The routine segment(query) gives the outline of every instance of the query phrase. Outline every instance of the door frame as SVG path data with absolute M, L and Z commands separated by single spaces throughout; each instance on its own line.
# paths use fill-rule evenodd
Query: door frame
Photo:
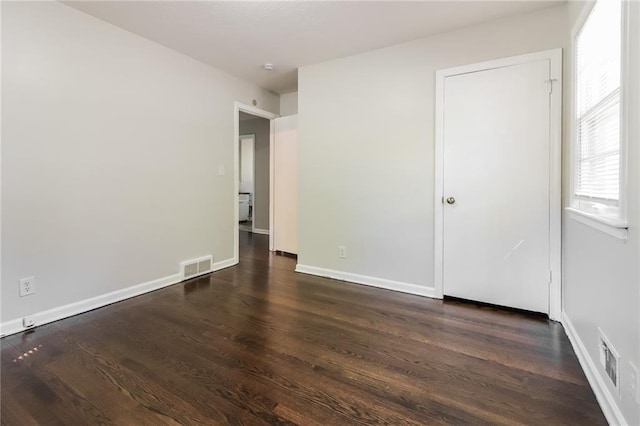
M 234 264 L 239 262 L 239 158 L 239 139 L 240 135 L 239 124 L 239 115 L 241 111 L 270 121 L 270 139 L 269 143 L 270 149 L 269 172 L 269 187 L 270 191 L 269 198 L 269 250 L 273 251 L 273 204 L 274 144 L 274 119 L 280 116 L 274 113 L 241 103 L 236 101 L 234 104 L 234 132 L 233 149 L 234 203 Z
M 562 49 L 558 48 L 532 53 L 444 69 L 435 71 L 435 155 L 434 224 L 434 292 L 436 298 L 444 298 L 444 207 L 443 203 L 444 191 L 444 119 L 445 81 L 447 77 L 512 66 L 542 60 L 549 60 L 550 68 L 550 159 L 549 194 L 550 220 L 549 253 L 550 257 L 549 318 L 557 321 L 561 321 L 562 305 L 561 242 L 561 184 L 562 166 L 561 162 L 562 138 Z

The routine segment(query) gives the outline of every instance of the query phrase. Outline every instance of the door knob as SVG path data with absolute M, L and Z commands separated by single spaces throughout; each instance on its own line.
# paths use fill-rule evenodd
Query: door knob
M 453 197 L 448 197 L 446 200 L 447 203 L 450 204 L 454 204 L 455 202 L 455 198 Z

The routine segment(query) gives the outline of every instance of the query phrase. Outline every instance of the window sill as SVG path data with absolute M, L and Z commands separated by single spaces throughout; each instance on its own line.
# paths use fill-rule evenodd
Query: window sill
M 616 221 L 582 211 L 578 209 L 570 207 L 566 207 L 565 210 L 570 218 L 607 234 L 621 240 L 626 241 L 628 234 L 627 224 L 622 222 Z

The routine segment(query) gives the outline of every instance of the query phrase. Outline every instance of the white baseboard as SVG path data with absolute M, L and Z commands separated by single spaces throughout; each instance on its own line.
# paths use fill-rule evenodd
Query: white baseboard
M 433 298 L 437 298 L 433 287 L 426 287 L 413 284 L 396 281 L 375 277 L 316 267 L 301 264 L 297 264 L 295 271 L 301 273 L 336 279 L 344 281 L 376 287 L 396 291 Z
M 212 265 L 212 269 L 211 272 L 213 272 L 230 267 L 237 265 L 240 261 L 236 258 L 232 258 L 217 262 L 216 262 Z
M 251 232 L 258 234 L 269 235 L 270 233 L 270 231 L 266 229 L 263 229 L 255 228 L 251 230 L 253 231 Z
M 594 361 L 589 354 L 582 340 L 575 329 L 571 321 L 564 311 L 562 314 L 562 324 L 577 356 L 580 364 L 602 410 L 607 420 L 610 425 L 624 425 L 628 424 L 625 419 L 614 398 L 598 370 Z
M 7 335 L 14 334 L 21 331 L 25 329 L 22 324 L 22 319 L 16 319 L 14 320 L 6 321 L 0 325 L 0 337 L 3 337 Z
M 36 327 L 76 315 L 124 300 L 172 285 L 182 282 L 182 277 L 180 273 L 172 275 L 105 294 L 58 307 L 36 313 L 28 316 L 34 319 Z M 0 324 L 0 337 L 3 337 L 26 330 L 22 322 L 22 317 L 4 322 Z M 233 258 L 214 263 L 212 268 L 212 272 L 232 266 L 238 263 L 238 260 Z

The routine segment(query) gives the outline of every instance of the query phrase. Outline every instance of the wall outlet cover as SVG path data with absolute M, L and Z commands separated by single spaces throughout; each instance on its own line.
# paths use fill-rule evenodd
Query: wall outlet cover
M 28 296 L 36 293 L 35 281 L 35 277 L 32 276 L 30 277 L 23 278 L 19 280 L 19 293 L 20 297 Z

